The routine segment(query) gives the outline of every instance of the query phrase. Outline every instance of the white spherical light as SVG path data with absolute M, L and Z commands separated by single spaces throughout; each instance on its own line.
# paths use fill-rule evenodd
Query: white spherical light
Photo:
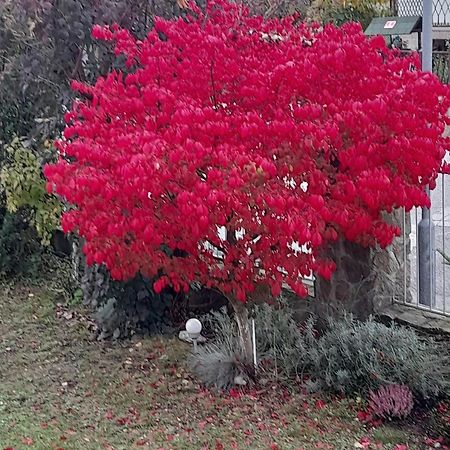
M 186 330 L 189 336 L 193 339 L 195 339 L 199 337 L 202 329 L 202 325 L 200 321 L 198 319 L 192 318 L 193 319 L 189 319 L 186 323 Z

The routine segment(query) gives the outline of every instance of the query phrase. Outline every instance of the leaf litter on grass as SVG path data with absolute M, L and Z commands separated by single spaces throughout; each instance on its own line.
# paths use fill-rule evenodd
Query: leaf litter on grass
M 258 390 L 235 389 L 220 393 L 203 388 L 191 377 L 185 360 L 191 347 L 177 339 L 158 337 L 139 337 L 123 342 L 98 342 L 91 339 L 92 323 L 83 308 L 70 311 L 48 287 L 39 288 L 17 285 L 0 294 L 0 353 L 3 363 L 0 367 L 0 448 L 47 450 L 61 448 L 65 450 L 102 449 L 126 450 L 135 448 L 191 450 L 204 449 L 251 449 L 310 450 L 320 448 L 342 450 L 357 448 L 356 443 L 366 448 L 394 449 L 394 445 L 407 445 L 410 450 L 420 449 L 416 435 L 408 436 L 408 442 L 397 442 L 379 445 L 372 437 L 372 432 L 357 420 L 358 403 L 351 400 L 331 400 L 305 395 L 298 389 L 288 389 L 269 384 Z

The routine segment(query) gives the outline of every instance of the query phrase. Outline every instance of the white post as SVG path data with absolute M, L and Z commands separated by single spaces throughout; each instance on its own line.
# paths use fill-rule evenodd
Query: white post
M 419 269 L 419 303 L 431 307 L 435 305 L 435 301 L 436 291 L 435 286 L 436 264 L 435 233 L 435 226 L 431 218 L 430 209 L 422 208 L 422 218 L 418 225 L 418 255 L 419 259 L 418 263 Z M 433 41 L 432 30 L 433 0 L 423 0 L 422 35 L 422 70 L 432 72 L 432 45 Z M 426 190 L 430 199 L 430 191 L 428 186 Z
M 252 319 L 252 330 L 253 356 L 253 360 L 255 371 L 257 370 L 257 355 L 256 350 L 256 336 L 255 321 L 256 320 Z

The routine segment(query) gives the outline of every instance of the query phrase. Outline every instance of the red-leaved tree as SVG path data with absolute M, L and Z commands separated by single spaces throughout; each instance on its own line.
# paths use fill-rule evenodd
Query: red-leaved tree
M 420 72 L 417 55 L 406 57 L 387 49 L 381 37 L 366 39 L 357 23 L 341 27 L 303 24 L 296 18 L 264 21 L 261 17 L 251 17 L 243 7 L 218 0 L 209 4 L 205 13 L 195 8 L 186 20 L 155 20 L 155 26 L 144 41 L 136 41 L 126 29 L 97 27 L 92 31 L 96 38 L 114 42 L 116 55 L 126 55 L 128 73 L 112 72 L 91 86 L 73 82 L 81 97 L 66 116 L 68 125 L 59 144 L 60 162 L 47 167 L 48 187 L 74 205 L 63 217 L 64 231 L 75 231 L 85 238 L 85 251 L 88 263 L 104 263 L 115 279 L 127 279 L 139 272 L 148 277 L 158 276 L 153 288 L 159 292 L 166 284 L 185 291 L 192 281 L 221 290 L 235 307 L 247 355 L 251 353 L 243 303 L 258 284 L 268 285 L 276 296 L 285 282 L 301 297 L 307 293 L 300 279 L 311 272 L 324 277 L 331 276 L 335 264 L 326 257 L 325 246 L 341 237 L 368 246 L 390 244 L 398 229 L 384 221 L 382 214 L 403 206 L 408 209 L 429 204 L 423 187 L 434 182 L 448 144 L 443 134 L 449 102 L 448 91 L 435 76 Z

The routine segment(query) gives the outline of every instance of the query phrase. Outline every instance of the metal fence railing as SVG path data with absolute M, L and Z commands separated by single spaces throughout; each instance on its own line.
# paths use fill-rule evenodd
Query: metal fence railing
M 450 175 L 439 174 L 436 189 L 431 192 L 431 216 L 434 227 L 435 240 L 432 256 L 435 267 L 434 276 L 431 280 L 433 284 L 432 289 L 434 293 L 430 304 L 423 304 L 419 294 L 420 290 L 419 278 L 418 227 L 421 217 L 421 211 L 418 207 L 408 214 L 403 211 L 402 244 L 403 249 L 402 266 L 404 273 L 402 291 L 404 295 L 400 298 L 394 298 L 394 301 L 420 309 L 427 310 L 450 318 L 450 295 L 448 291 L 450 280 Z
M 393 0 L 391 5 L 394 15 L 403 16 L 421 16 L 422 14 L 423 0 Z M 449 0 L 433 0 L 433 26 L 450 26 L 450 4 Z
M 417 208 L 408 213 L 402 212 L 402 267 L 403 273 L 401 295 L 394 296 L 394 302 L 424 310 L 428 310 L 446 317 L 450 317 L 450 273 L 450 175 L 439 174 L 436 187 L 431 193 L 431 221 L 429 225 L 431 252 L 431 258 L 424 270 L 429 270 L 430 276 L 424 278 L 430 280 L 432 293 L 431 302 L 424 304 L 424 300 L 420 294 L 422 289 L 420 285 L 419 268 L 418 226 L 421 219 L 421 209 Z M 434 51 L 433 56 L 433 72 L 438 75 L 442 82 L 448 84 L 450 83 L 450 51 Z M 445 157 L 450 161 L 450 156 Z
M 433 65 L 433 72 L 438 75 L 442 82 L 448 84 L 450 83 L 449 74 L 450 51 L 433 51 L 433 57 L 432 61 Z

